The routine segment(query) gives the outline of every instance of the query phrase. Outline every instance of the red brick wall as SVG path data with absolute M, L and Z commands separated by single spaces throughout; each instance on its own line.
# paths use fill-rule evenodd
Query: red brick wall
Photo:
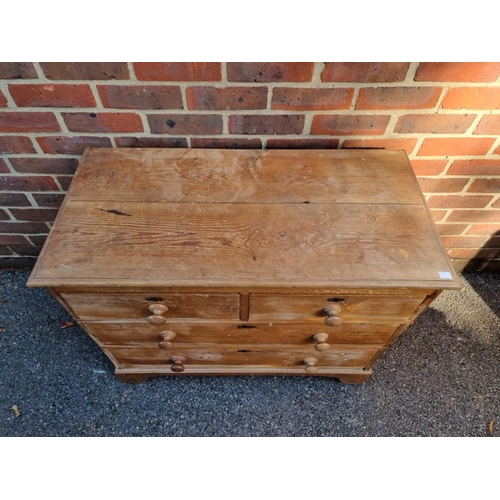
M 459 269 L 466 264 L 472 269 L 500 269 L 500 63 L 310 63 L 0 63 L 0 268 L 31 266 L 38 254 L 84 149 L 88 146 L 103 147 L 346 148 L 380 147 L 406 149 L 449 253 Z

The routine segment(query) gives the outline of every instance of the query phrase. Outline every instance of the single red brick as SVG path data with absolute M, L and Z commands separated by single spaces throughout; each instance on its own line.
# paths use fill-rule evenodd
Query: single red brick
M 56 132 L 61 130 L 55 116 L 52 112 L 0 112 L 0 132 Z
M 8 214 L 5 210 L 0 208 L 0 220 L 11 220 L 10 216 Z
M 436 227 L 441 236 L 450 235 L 462 235 L 469 225 L 467 224 L 450 224 L 442 223 L 440 224 L 436 224 Z
M 493 82 L 497 80 L 500 75 L 500 63 L 486 62 L 424 62 L 419 65 L 414 81 L 447 82 Z
M 312 123 L 311 134 L 324 135 L 380 135 L 384 134 L 390 119 L 389 115 L 314 115 Z
M 321 76 L 322 82 L 375 82 L 373 83 L 403 81 L 406 77 L 410 63 L 386 62 L 379 63 L 347 62 L 339 63 L 326 63 Z
M 8 234 L 10 235 L 0 235 L 0 245 L 4 246 L 7 245 L 29 245 L 28 241 L 24 236 L 20 235 Z
M 12 165 L 16 172 L 23 173 L 50 174 L 64 174 L 73 175 L 78 165 L 78 160 L 74 158 L 56 158 L 46 157 L 42 158 L 24 157 L 12 157 L 10 160 Z
M 500 175 L 500 160 L 478 159 L 474 159 L 472 160 L 455 160 L 448 171 L 446 175 Z
M 488 238 L 486 242 L 483 244 L 483 248 L 500 248 L 500 235 L 493 235 L 492 237 Z M 500 253 L 499 252 L 498 257 L 500 257 Z
M 65 191 L 67 191 L 69 189 L 73 176 L 68 176 L 56 176 L 57 180 L 61 186 L 61 188 Z
M 10 270 L 23 269 L 32 269 L 36 262 L 36 257 L 3 257 L 0 261 L 0 268 L 6 271 Z
M 5 193 L 0 193 L 0 206 L 7 206 L 5 207 L 14 206 L 30 206 L 31 204 L 25 195 L 20 193 L 7 193 L 3 192 Z
M 195 137 L 191 139 L 191 147 L 194 148 L 239 149 L 262 149 L 262 141 L 257 138 L 201 138 Z
M 427 115 L 417 114 L 402 115 L 397 122 L 394 131 L 397 133 L 440 133 L 444 134 L 449 133 L 456 134 L 466 132 L 474 120 L 476 115 L 448 115 L 431 114 Z
M 0 79 L 34 79 L 38 78 L 36 71 L 32 63 L 26 62 L 0 62 Z
M 493 178 L 482 178 L 474 180 L 468 190 L 470 192 L 496 193 L 500 192 L 500 176 Z
M 115 140 L 117 147 L 144 148 L 172 148 L 176 147 L 181 148 L 186 148 L 188 147 L 186 138 L 167 137 L 116 137 Z
M 493 198 L 493 196 L 481 195 L 476 196 L 472 195 L 467 195 L 463 196 L 459 195 L 444 195 L 442 196 L 436 195 L 430 197 L 426 204 L 431 208 L 485 208 Z
M 5 161 L 1 158 L 0 159 L 0 173 L 10 173 L 10 170 L 7 165 Z
M 304 62 L 297 63 L 291 62 L 239 62 L 232 62 L 227 64 L 228 81 L 239 82 L 311 82 L 314 69 L 314 63 Z
M 155 63 L 141 62 L 135 62 L 133 66 L 138 80 L 149 81 L 221 81 L 222 77 L 221 67 L 221 63 L 215 62 L 159 62 Z
M 469 178 L 459 178 L 455 177 L 449 178 L 442 178 L 436 179 L 432 178 L 420 177 L 419 176 L 418 181 L 422 190 L 424 193 L 439 192 L 443 193 L 450 192 L 461 192 L 465 186 L 469 182 Z
M 491 88 L 485 87 L 462 87 L 458 88 L 450 88 L 440 106 L 444 109 L 476 109 L 493 110 L 500 109 L 500 87 L 495 87 Z
M 127 63 L 121 62 L 49 62 L 45 63 L 40 63 L 42 69 L 46 77 L 51 80 L 107 80 L 111 79 L 116 80 L 129 79 L 129 73 Z
M 491 236 L 500 234 L 500 224 L 476 224 L 471 227 L 467 233 L 469 235 L 484 235 Z
M 52 193 L 50 194 L 32 194 L 36 202 L 40 207 L 55 208 L 59 208 L 64 200 L 65 194 Z
M 481 248 L 470 249 L 454 248 L 449 251 L 448 254 L 450 258 L 465 259 L 493 259 L 498 257 L 499 253 L 498 249 L 479 249 Z
M 43 246 L 46 240 L 48 235 L 30 235 L 29 238 L 33 243 L 36 246 Z
M 279 135 L 294 134 L 300 134 L 304 126 L 304 115 L 231 115 L 229 118 L 229 133 L 233 134 L 266 135 L 281 134 Z
M 476 210 L 454 210 L 448 217 L 447 221 L 452 222 L 468 222 L 472 223 L 477 222 L 481 223 L 492 222 L 500 222 L 500 210 L 494 210 L 478 209 Z
M 392 139 L 381 138 L 377 139 L 345 139 L 343 143 L 342 149 L 403 149 L 409 154 L 411 154 L 417 142 L 417 139 Z
M 448 211 L 446 210 L 430 210 L 430 213 L 432 217 L 435 222 L 439 222 L 439 221 L 443 220 Z
M 9 246 L 0 246 L 0 256 L 10 256 L 14 255 L 14 253 Z M 0 267 L 2 267 L 1 262 L 1 260 L 5 260 L 2 258 L 0 261 Z
M 267 142 L 267 148 L 270 149 L 337 149 L 339 144 L 339 139 L 328 139 L 310 138 L 300 139 L 270 138 Z
M 465 263 L 466 265 L 464 269 L 458 269 L 458 273 L 463 271 L 468 272 L 478 271 L 485 272 L 495 272 L 495 273 L 500 271 L 500 259 L 494 260 L 474 259 L 464 261 L 451 261 L 457 263 L 457 262 L 461 264 Z
M 484 115 L 481 119 L 476 128 L 473 134 L 484 135 L 500 135 L 500 115 Z
M 0 107 L 7 107 L 7 100 L 2 91 L 0 89 Z
M 180 134 L 197 135 L 222 134 L 222 115 L 193 114 L 189 115 L 173 114 L 156 114 L 154 115 L 148 115 L 148 119 L 152 134 L 167 134 L 176 135 Z
M 202 86 L 196 87 L 189 87 L 186 91 L 187 104 L 189 109 L 210 110 L 234 110 L 257 109 L 265 109 L 267 105 L 267 95 L 268 91 L 267 87 L 228 87 L 222 88 Z
M 438 175 L 443 172 L 445 167 L 447 164 L 447 160 L 432 160 L 412 159 L 411 164 L 416 175 L 421 176 L 432 175 Z
M 0 268 L 5 270 L 16 269 L 31 269 L 35 265 L 36 261 L 36 257 L 6 257 L 1 259 L 0 260 Z
M 361 88 L 356 105 L 356 110 L 398 109 L 422 109 L 435 107 L 442 91 L 442 87 L 377 87 L 373 88 Z
M 11 191 L 58 191 L 59 188 L 52 177 L 48 176 L 0 176 L 0 190 Z
M 10 256 L 14 255 L 14 253 L 9 246 L 0 246 L 0 256 Z M 0 268 L 1 266 L 1 260 L 0 262 Z M 3 259 L 4 258 L 0 259 L 3 260 Z
M 13 208 L 10 209 L 13 216 L 19 221 L 46 221 L 50 222 L 54 221 L 58 211 L 57 209 L 45 208 Z
M 97 88 L 104 107 L 108 108 L 131 109 L 183 109 L 182 97 L 180 87 L 176 86 L 172 86 L 152 85 L 148 86 L 114 85 L 98 85 Z
M 36 234 L 43 233 L 47 233 L 48 228 L 45 222 L 32 222 L 34 221 L 27 222 L 19 222 L 8 221 L 4 222 L 0 222 L 0 233 Z
M 417 154 L 420 156 L 455 156 L 484 155 L 488 152 L 495 140 L 494 138 L 480 138 L 460 137 L 458 138 L 425 138 L 420 149 Z
M 18 107 L 92 107 L 96 105 L 95 100 L 89 85 L 82 84 L 9 84 L 9 90 Z
M 99 133 L 118 132 L 122 133 L 133 132 L 143 132 L 144 128 L 140 116 L 135 113 L 63 113 L 61 114 L 69 130 L 73 132 L 90 132 Z
M 41 246 L 26 245 L 22 245 L 24 246 L 12 246 L 10 247 L 16 254 L 24 256 L 38 256 L 41 250 Z
M 0 136 L 0 154 L 4 154 L 9 153 L 18 154 L 37 153 L 30 138 L 21 136 Z
M 273 92 L 272 109 L 293 110 L 326 110 L 349 109 L 353 99 L 354 93 L 354 89 L 335 88 L 327 89 L 301 88 L 276 87 Z
M 38 137 L 37 141 L 44 152 L 48 154 L 64 154 L 81 155 L 87 147 L 112 147 L 111 140 L 107 137 L 79 136 L 49 136 L 47 137 Z
M 10 270 L 21 269 L 32 269 L 36 262 L 36 257 L 5 257 L 0 260 L 0 268 L 6 271 Z
M 496 209 L 500 208 L 500 198 L 496 200 L 497 201 L 493 203 L 491 208 L 495 208 Z

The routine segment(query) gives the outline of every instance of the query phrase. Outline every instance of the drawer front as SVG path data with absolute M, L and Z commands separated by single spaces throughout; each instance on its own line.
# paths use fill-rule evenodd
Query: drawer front
M 336 367 L 365 368 L 378 352 L 377 348 L 362 347 L 356 348 L 351 346 L 339 347 L 320 353 L 311 354 L 310 350 L 299 347 L 292 347 L 283 345 L 253 344 L 237 346 L 227 345 L 200 344 L 196 346 L 181 346 L 168 352 L 157 347 L 132 346 L 128 347 L 109 346 L 105 348 L 116 360 L 122 368 L 152 366 L 173 367 L 176 363 L 175 357 L 183 358 L 176 362 L 183 367 L 177 371 L 184 371 L 189 372 L 190 367 L 211 366 L 215 368 L 219 366 L 292 367 L 303 368 L 305 373 L 314 373 L 316 367 Z
M 168 322 L 163 325 L 151 325 L 146 323 L 104 322 L 91 322 L 85 324 L 86 329 L 102 344 L 113 345 L 157 345 L 161 343 L 167 349 L 184 344 L 205 343 L 218 343 L 235 345 L 252 344 L 302 344 L 317 350 L 329 350 L 326 346 L 334 344 L 384 345 L 401 324 L 384 324 L 346 323 L 333 330 L 313 323 L 296 324 L 260 323 L 218 323 Z
M 307 322 L 325 323 L 329 315 L 322 309 L 326 307 L 336 311 L 333 316 L 341 319 L 334 325 L 327 326 L 337 326 L 346 322 L 369 322 L 392 323 L 409 319 L 424 299 L 425 295 L 420 297 L 410 296 L 367 296 L 355 295 L 351 296 L 311 295 L 280 295 L 252 294 L 250 300 L 250 321 Z
M 174 319 L 180 318 L 215 319 L 239 319 L 239 295 L 235 293 L 231 294 L 198 294 L 194 293 L 178 294 L 164 294 L 158 292 L 154 295 L 148 294 L 117 294 L 95 293 L 61 293 L 62 297 L 82 320 L 134 319 L 143 320 L 147 323 L 147 319 L 152 316 L 158 316 L 156 323 L 165 323 L 161 318 Z M 160 309 L 155 311 L 151 310 L 156 306 Z

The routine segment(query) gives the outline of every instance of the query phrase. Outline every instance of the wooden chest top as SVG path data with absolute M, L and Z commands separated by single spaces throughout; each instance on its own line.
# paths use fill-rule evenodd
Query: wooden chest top
M 86 150 L 68 193 L 28 284 L 32 286 L 67 287 L 153 287 L 240 288 L 249 286 L 267 288 L 393 288 L 458 289 L 460 285 L 431 218 L 405 152 L 377 150 L 266 150 L 156 149 L 90 149 Z

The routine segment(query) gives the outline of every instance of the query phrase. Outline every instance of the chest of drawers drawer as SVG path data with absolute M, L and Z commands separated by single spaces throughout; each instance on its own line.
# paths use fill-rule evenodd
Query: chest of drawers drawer
M 408 320 L 427 295 L 423 294 L 414 296 L 352 295 L 333 296 L 329 295 L 286 295 L 252 294 L 250 301 L 250 321 L 257 321 L 322 322 L 329 326 L 336 326 L 343 323 L 368 322 L 393 323 L 395 321 Z
M 62 293 L 61 296 L 77 315 L 83 320 L 128 319 L 148 320 L 161 323 L 169 319 L 181 318 L 186 319 L 190 318 L 205 319 L 239 319 L 239 295 L 235 293 L 231 294 L 180 293 L 176 294 L 157 292 L 153 295 L 149 294 L 115 293 Z
M 241 345 L 254 343 L 261 344 L 301 345 L 321 351 L 326 350 L 333 344 L 384 346 L 401 324 L 353 323 L 346 323 L 334 329 L 330 329 L 311 323 L 259 323 L 237 322 L 196 322 L 188 321 L 168 322 L 162 325 L 152 325 L 145 322 L 127 322 L 107 321 L 105 322 L 84 322 L 86 328 L 93 337 L 103 345 L 121 345 L 125 346 L 138 345 L 159 346 L 168 349 L 174 346 L 204 343 Z
M 315 375 L 336 377 L 345 382 L 365 382 L 370 376 L 373 363 L 444 289 L 459 289 L 459 281 L 444 250 L 407 157 L 403 151 L 284 150 L 102 149 L 88 148 L 84 156 L 27 285 L 48 287 L 115 365 L 115 373 L 124 380 L 137 382 L 157 375 Z
M 156 347 L 133 346 L 135 347 L 107 346 L 106 349 L 123 368 L 136 368 L 144 365 L 153 366 L 160 366 L 167 369 L 174 373 L 199 374 L 207 370 L 214 370 L 218 367 L 235 371 L 242 366 L 251 366 L 263 369 L 276 369 L 291 368 L 304 374 L 317 372 L 319 367 L 331 371 L 331 367 L 364 369 L 378 352 L 377 348 L 369 347 L 365 348 L 346 346 L 333 348 L 326 352 L 315 353 L 298 346 L 282 345 L 276 344 L 272 350 L 267 345 L 251 344 L 238 346 L 221 344 L 201 344 L 178 347 L 167 352 Z

